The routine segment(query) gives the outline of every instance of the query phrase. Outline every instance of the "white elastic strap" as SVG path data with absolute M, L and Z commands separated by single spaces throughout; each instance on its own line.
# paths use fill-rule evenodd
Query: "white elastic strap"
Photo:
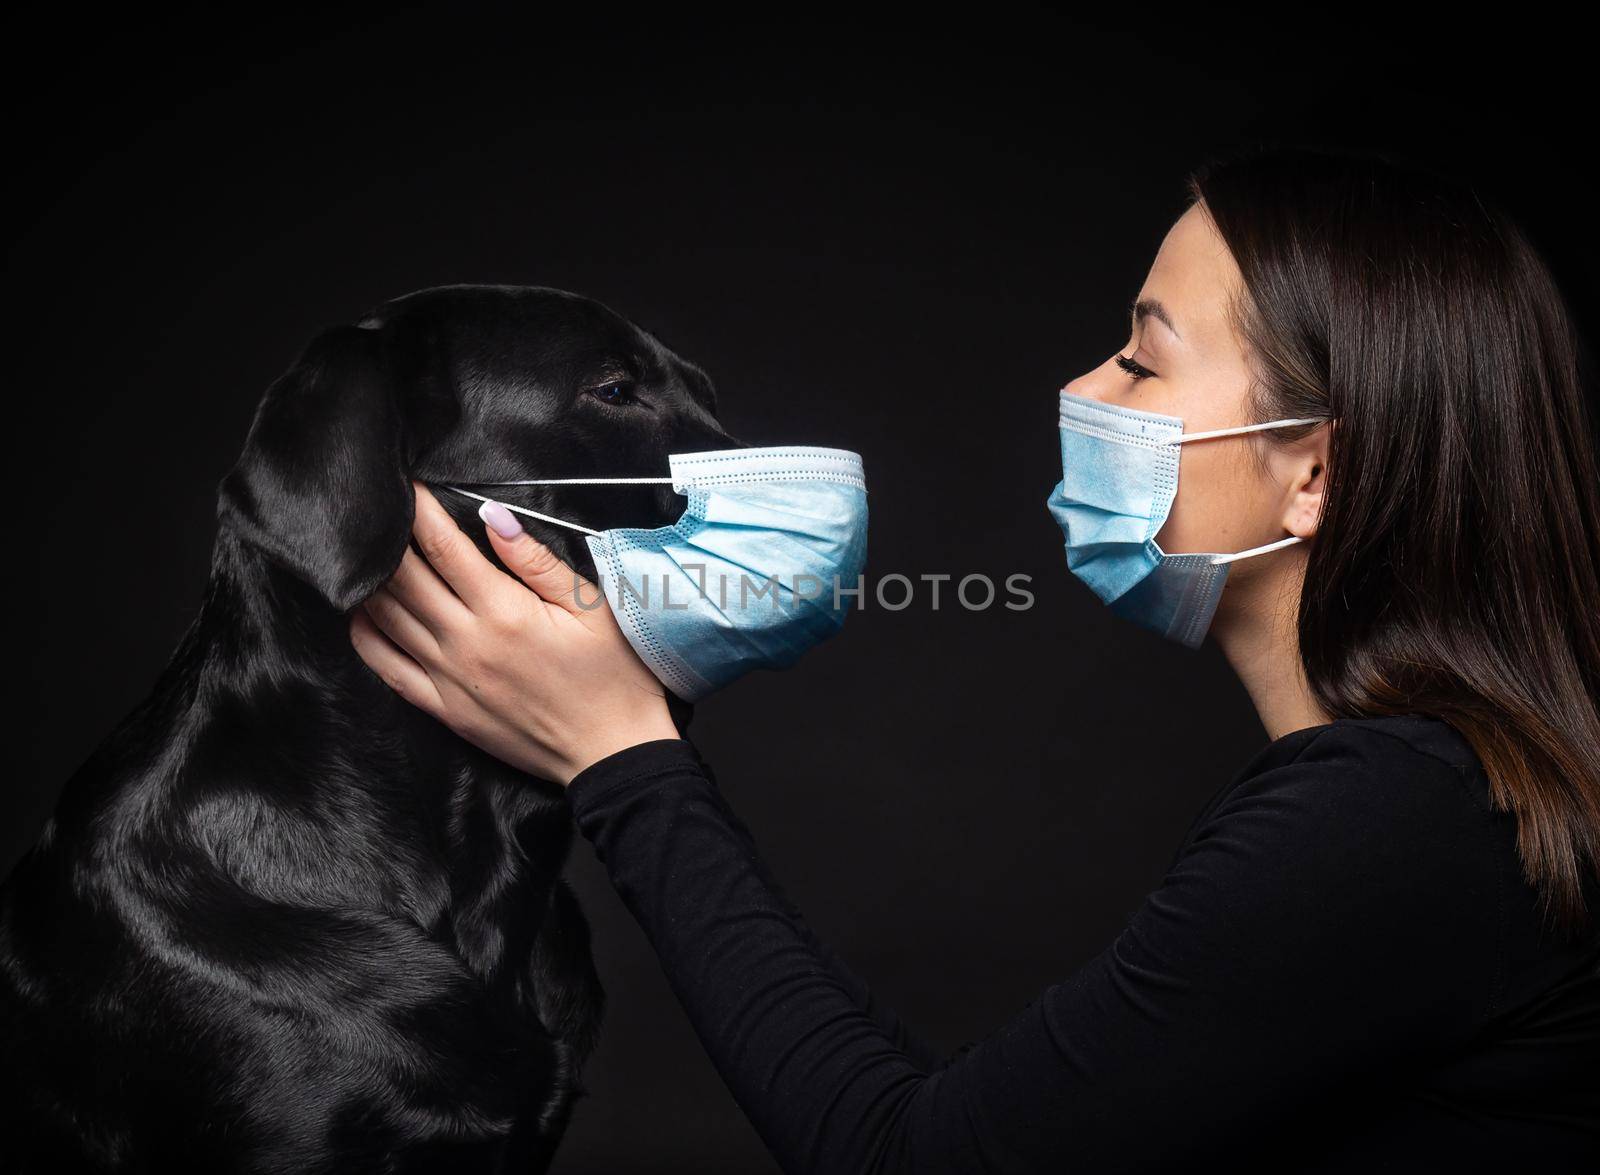
M 1302 541 L 1300 536 L 1291 535 L 1281 540 L 1230 555 L 1219 556 L 1211 561 L 1212 565 L 1224 564 L 1284 547 L 1291 544 Z
M 589 535 L 598 535 L 602 532 L 572 522 L 563 520 L 529 509 L 508 503 L 498 502 L 506 509 L 547 523 L 571 529 Z M 454 486 L 445 486 L 450 490 L 486 503 L 498 500 Z M 516 483 L 486 483 L 490 484 L 518 484 Z
M 577 478 L 553 479 L 534 479 L 511 481 L 477 483 L 486 485 L 505 486 L 528 485 L 614 485 L 671 484 L 673 477 L 662 477 Z
M 1181 435 L 1170 443 L 1182 443 L 1194 440 L 1245 433 L 1260 430 L 1304 424 L 1325 423 L 1321 418 L 1298 418 L 1280 420 L 1251 425 L 1219 429 Z

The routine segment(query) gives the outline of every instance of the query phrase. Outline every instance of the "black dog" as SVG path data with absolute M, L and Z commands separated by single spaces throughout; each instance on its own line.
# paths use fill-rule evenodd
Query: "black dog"
M 73 776 L 40 839 L 0 890 L 0 1015 L 7 1089 L 0 1099 L 0 1165 L 21 1171 L 488 1172 L 541 1170 L 549 1161 L 578 1093 L 578 1070 L 597 1032 L 602 999 L 581 911 L 559 877 L 571 835 L 563 792 L 485 756 L 394 695 L 353 654 L 345 614 L 393 573 L 410 539 L 414 478 L 432 484 L 665 473 L 668 453 L 737 445 L 717 427 L 711 381 L 649 334 L 591 300 L 545 288 L 463 286 L 421 291 L 321 335 L 263 397 L 240 460 L 219 487 L 219 531 L 203 607 L 150 695 Z M 497 496 L 598 528 L 673 522 L 685 504 L 666 487 L 527 487 Z M 594 568 L 576 533 L 548 527 L 537 535 L 586 575 Z M 438 499 L 489 554 L 473 501 L 440 488 Z

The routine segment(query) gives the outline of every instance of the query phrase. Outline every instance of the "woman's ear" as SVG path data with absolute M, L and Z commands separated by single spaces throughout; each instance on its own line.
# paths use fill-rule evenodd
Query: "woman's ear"
M 1330 421 L 1298 442 L 1294 450 L 1294 483 L 1288 512 L 1283 525 L 1290 533 L 1309 540 L 1315 535 L 1322 516 L 1329 458 L 1331 434 L 1335 424 Z
M 271 385 L 258 407 L 241 456 L 219 486 L 218 520 L 318 591 L 336 610 L 347 611 L 376 590 L 397 567 L 407 546 L 415 508 L 407 470 L 407 431 L 382 330 L 342 325 L 317 336 L 287 373 Z

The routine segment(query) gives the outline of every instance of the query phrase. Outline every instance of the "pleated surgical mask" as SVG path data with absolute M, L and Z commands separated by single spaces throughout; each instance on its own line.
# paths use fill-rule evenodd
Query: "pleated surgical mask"
M 1231 564 L 1302 541 L 1296 535 L 1233 554 L 1164 552 L 1154 539 L 1166 520 L 1177 492 L 1181 443 L 1324 421 L 1306 417 L 1184 434 L 1182 419 L 1102 402 L 1061 391 L 1059 425 L 1063 476 L 1046 503 L 1065 536 L 1069 571 L 1093 590 L 1113 613 L 1193 649 L 1202 643 L 1218 604 Z
M 866 555 L 867 503 L 862 462 L 858 454 L 830 448 L 780 447 L 721 450 L 670 455 L 668 477 L 563 478 L 481 483 L 488 486 L 669 484 L 687 500 L 680 520 L 663 528 L 597 530 L 508 503 L 500 503 L 516 513 L 585 533 L 607 601 L 630 644 L 655 675 L 680 698 L 694 702 L 755 668 L 784 668 L 839 629 L 859 586 Z M 481 501 L 495 500 L 455 485 L 445 487 Z

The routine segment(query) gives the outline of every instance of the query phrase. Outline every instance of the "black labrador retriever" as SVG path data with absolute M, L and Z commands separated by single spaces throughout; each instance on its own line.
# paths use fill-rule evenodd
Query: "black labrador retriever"
M 319 336 L 262 398 L 241 458 L 219 487 L 219 527 L 203 606 L 153 690 L 73 775 L 40 839 L 0 889 L 0 1015 L 7 1089 L 0 1099 L 0 1166 L 27 1172 L 521 1172 L 545 1168 L 568 1119 L 603 1006 L 584 919 L 560 875 L 572 832 L 562 789 L 499 764 L 397 697 L 353 653 L 346 614 L 392 574 L 410 540 L 414 479 L 443 486 L 529 478 L 665 474 L 669 453 L 738 445 L 717 426 L 712 382 L 653 336 L 594 301 L 543 287 L 458 286 L 419 291 Z M 599 528 L 674 522 L 685 504 L 668 486 L 497 488 L 502 499 Z M 577 533 L 549 527 L 534 532 L 585 575 L 594 567 Z M 437 498 L 492 559 L 473 500 L 439 488 Z

